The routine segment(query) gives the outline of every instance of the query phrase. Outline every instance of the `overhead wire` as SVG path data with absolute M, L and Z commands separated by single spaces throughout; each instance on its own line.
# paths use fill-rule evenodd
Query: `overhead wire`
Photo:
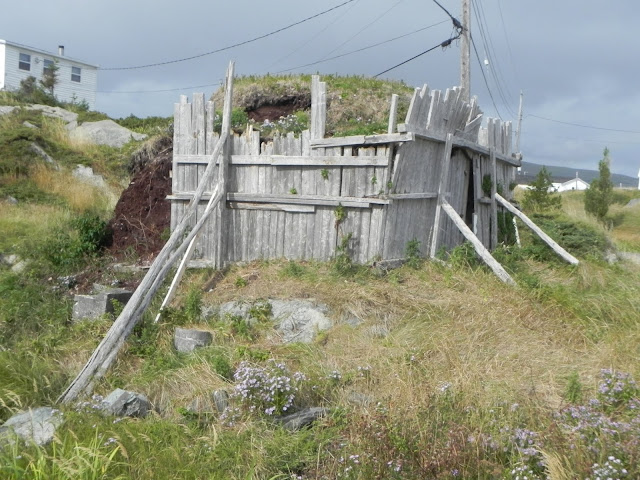
M 407 37 L 442 24 L 448 22 L 445 20 L 421 28 L 405 34 L 370 45 L 354 50 L 342 54 L 301 65 L 276 72 L 274 73 L 285 73 L 294 70 L 323 63 L 367 50 L 385 44 Z
M 469 33 L 470 40 L 476 55 L 476 57 L 480 66 L 480 70 L 482 74 L 488 93 L 490 97 L 495 110 L 501 120 L 503 120 L 502 116 L 497 106 L 493 95 L 488 83 L 486 76 L 482 67 L 482 63 L 480 59 L 476 45 L 472 35 Z
M 323 33 L 329 28 L 333 26 L 346 17 L 349 12 L 357 5 L 360 0 L 356 0 L 356 2 L 349 6 L 349 7 L 344 14 L 338 14 L 335 19 L 331 21 L 320 30 L 287 54 L 281 57 L 270 64 L 267 68 L 268 71 L 274 66 L 278 64 L 303 48 L 316 38 Z
M 447 19 L 439 22 L 423 27 L 407 33 L 351 51 L 322 60 L 316 61 L 275 72 L 275 74 L 285 73 L 294 70 L 316 65 L 322 63 L 328 62 L 332 60 L 344 57 L 357 53 L 410 36 L 425 30 L 429 29 L 447 22 Z M 98 93 L 118 94 L 121 93 L 158 93 L 174 91 L 185 90 L 221 85 L 221 81 L 217 83 L 193 86 L 154 90 L 124 91 L 98 91 Z
M 142 65 L 121 67 L 111 67 L 101 68 L 101 70 L 108 70 L 112 71 L 119 70 L 129 70 L 147 68 L 183 62 L 199 58 L 235 48 L 269 37 L 286 30 L 331 12 L 357 0 L 347 0 L 340 4 L 313 15 L 262 35 L 237 43 L 207 52 L 183 58 L 159 62 Z
M 370 27 L 382 18 L 389 12 L 394 8 L 405 0 L 399 0 L 385 11 L 350 37 L 332 50 L 325 54 L 325 57 L 323 59 L 340 49 L 346 44 L 350 42 L 364 31 Z
M 562 124 L 578 127 L 598 130 L 614 132 L 621 133 L 636 134 L 640 134 L 640 131 L 628 130 L 616 129 L 596 126 L 590 125 L 581 124 L 570 122 L 554 119 L 533 114 L 529 114 L 524 118 L 531 117 L 536 118 L 557 123 Z
M 488 69 L 495 83 L 496 90 L 509 114 L 514 117 L 517 116 L 510 105 L 511 103 L 507 97 L 512 96 L 504 91 L 508 89 L 500 79 L 502 75 L 498 70 L 498 65 L 495 59 L 493 44 L 490 35 L 486 26 L 486 18 L 480 2 L 476 2 L 472 0 L 474 14 L 478 25 L 478 30 L 488 58 Z M 482 62 L 480 62 L 480 68 L 483 68 Z

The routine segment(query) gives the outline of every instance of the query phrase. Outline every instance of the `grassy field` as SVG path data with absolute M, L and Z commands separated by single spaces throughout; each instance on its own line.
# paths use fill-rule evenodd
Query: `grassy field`
M 634 379 L 640 376 L 640 266 L 628 262 L 606 263 L 606 250 L 640 251 L 640 208 L 623 206 L 638 192 L 618 190 L 605 227 L 585 215 L 580 192 L 564 194 L 562 211 L 535 216 L 537 222 L 581 260 L 579 266 L 566 265 L 522 227 L 522 248 L 502 246 L 494 253 L 519 285 L 506 287 L 463 246 L 444 256 L 448 264 L 416 260 L 387 274 L 343 261 L 327 263 L 276 261 L 237 265 L 224 272 L 201 270 L 188 272 L 173 306 L 157 325 L 152 321 L 159 305 L 154 304 L 126 344 L 114 368 L 96 386 L 95 393 L 102 396 L 119 387 L 146 394 L 155 408 L 146 419 L 118 419 L 96 413 L 97 396 L 63 408 L 65 422 L 50 445 L 43 447 L 18 444 L 0 446 L 0 479 L 418 479 L 535 479 L 640 478 L 640 393 Z M 67 168 L 79 158 L 105 175 L 117 193 L 128 153 L 88 149 L 66 143 L 53 126 L 38 140 L 64 152 L 61 171 L 51 172 L 41 162 L 23 171 L 20 163 L 6 161 L 0 175 L 1 196 L 21 194 L 17 206 L 0 200 L 0 251 L 30 260 L 20 274 L 0 265 L 0 423 L 24 408 L 52 405 L 104 336 L 114 318 L 82 323 L 71 323 L 72 298 L 58 277 L 78 272 L 101 271 L 109 281 L 128 280 L 131 274 L 113 271 L 99 248 L 99 232 L 112 207 L 112 197 L 77 186 Z M 272 319 L 263 302 L 268 298 L 305 298 L 328 304 L 335 325 L 310 344 L 282 344 L 274 340 Z M 214 333 L 214 344 L 192 355 L 178 354 L 171 345 L 175 326 L 199 327 Z M 274 421 L 275 414 L 309 406 L 327 407 L 331 412 L 308 429 L 291 433 Z M 190 412 L 187 406 L 221 388 L 231 393 L 231 407 L 223 414 Z M 202 313 L 228 300 L 254 304 L 256 323 Z M 0 149 L 25 154 L 20 119 L 4 119 Z

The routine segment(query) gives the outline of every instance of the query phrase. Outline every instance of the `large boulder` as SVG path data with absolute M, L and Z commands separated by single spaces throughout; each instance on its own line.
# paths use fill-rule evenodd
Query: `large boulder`
M 148 137 L 146 135 L 133 132 L 111 120 L 104 120 L 95 122 L 86 122 L 69 131 L 69 138 L 77 141 L 120 148 L 133 139 L 134 140 L 142 140 Z
M 56 429 L 65 421 L 60 411 L 50 407 L 39 407 L 41 408 L 31 409 L 13 416 L 6 421 L 0 428 L 0 444 L 4 441 L 12 442 L 15 441 L 16 437 L 27 443 L 34 443 L 41 446 L 49 443 L 53 440 Z

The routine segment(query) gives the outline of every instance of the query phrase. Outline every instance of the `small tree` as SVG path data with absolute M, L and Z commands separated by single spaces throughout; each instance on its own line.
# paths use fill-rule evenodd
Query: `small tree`
M 584 201 L 585 211 L 589 214 L 595 216 L 598 221 L 605 223 L 605 219 L 608 212 L 609 207 L 612 202 L 613 190 L 613 184 L 611 180 L 609 151 L 606 147 L 603 152 L 603 158 L 599 162 L 599 178 L 593 180 L 588 188 L 585 192 Z
M 531 188 L 524 193 L 523 206 L 526 210 L 533 211 L 541 211 L 561 208 L 562 202 L 561 197 L 552 191 L 551 173 L 543 166 L 536 177 L 535 181 L 531 182 Z
M 46 64 L 43 70 L 43 74 L 39 84 L 43 87 L 42 88 L 48 91 L 50 95 L 54 95 L 54 89 L 58 82 L 58 73 L 59 67 L 57 62 L 51 62 Z

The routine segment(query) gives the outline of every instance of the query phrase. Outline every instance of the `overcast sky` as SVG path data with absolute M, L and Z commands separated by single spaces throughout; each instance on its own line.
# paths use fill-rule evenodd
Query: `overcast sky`
M 354 0 L 326 14 L 263 39 L 224 52 L 152 68 L 113 70 L 107 68 L 137 66 L 195 56 L 263 35 L 341 4 L 347 0 L 245 2 L 141 0 L 29 0 L 12 2 L 0 18 L 0 38 L 54 52 L 63 44 L 67 56 L 100 65 L 97 109 L 115 117 L 171 115 L 179 95 L 202 90 L 208 95 L 216 89 L 230 60 L 235 60 L 237 75 L 290 72 L 375 75 L 446 40 L 453 34 L 451 19 L 431 0 Z M 605 146 L 610 147 L 613 171 L 637 177 L 640 164 L 640 43 L 634 33 L 640 13 L 639 0 L 614 0 L 607 2 L 588 0 L 474 0 L 471 27 L 480 62 L 472 49 L 471 89 L 487 116 L 517 121 L 519 91 L 524 91 L 524 114 L 521 147 L 525 160 L 541 164 L 596 169 Z M 439 48 L 383 75 L 413 85 L 442 89 L 459 84 L 459 44 L 454 43 L 445 51 Z M 307 67 L 300 66 L 367 47 L 413 32 L 417 32 L 379 46 Z M 438 0 L 455 17 L 461 18 L 461 0 Z M 570 126 L 558 121 L 600 128 Z

